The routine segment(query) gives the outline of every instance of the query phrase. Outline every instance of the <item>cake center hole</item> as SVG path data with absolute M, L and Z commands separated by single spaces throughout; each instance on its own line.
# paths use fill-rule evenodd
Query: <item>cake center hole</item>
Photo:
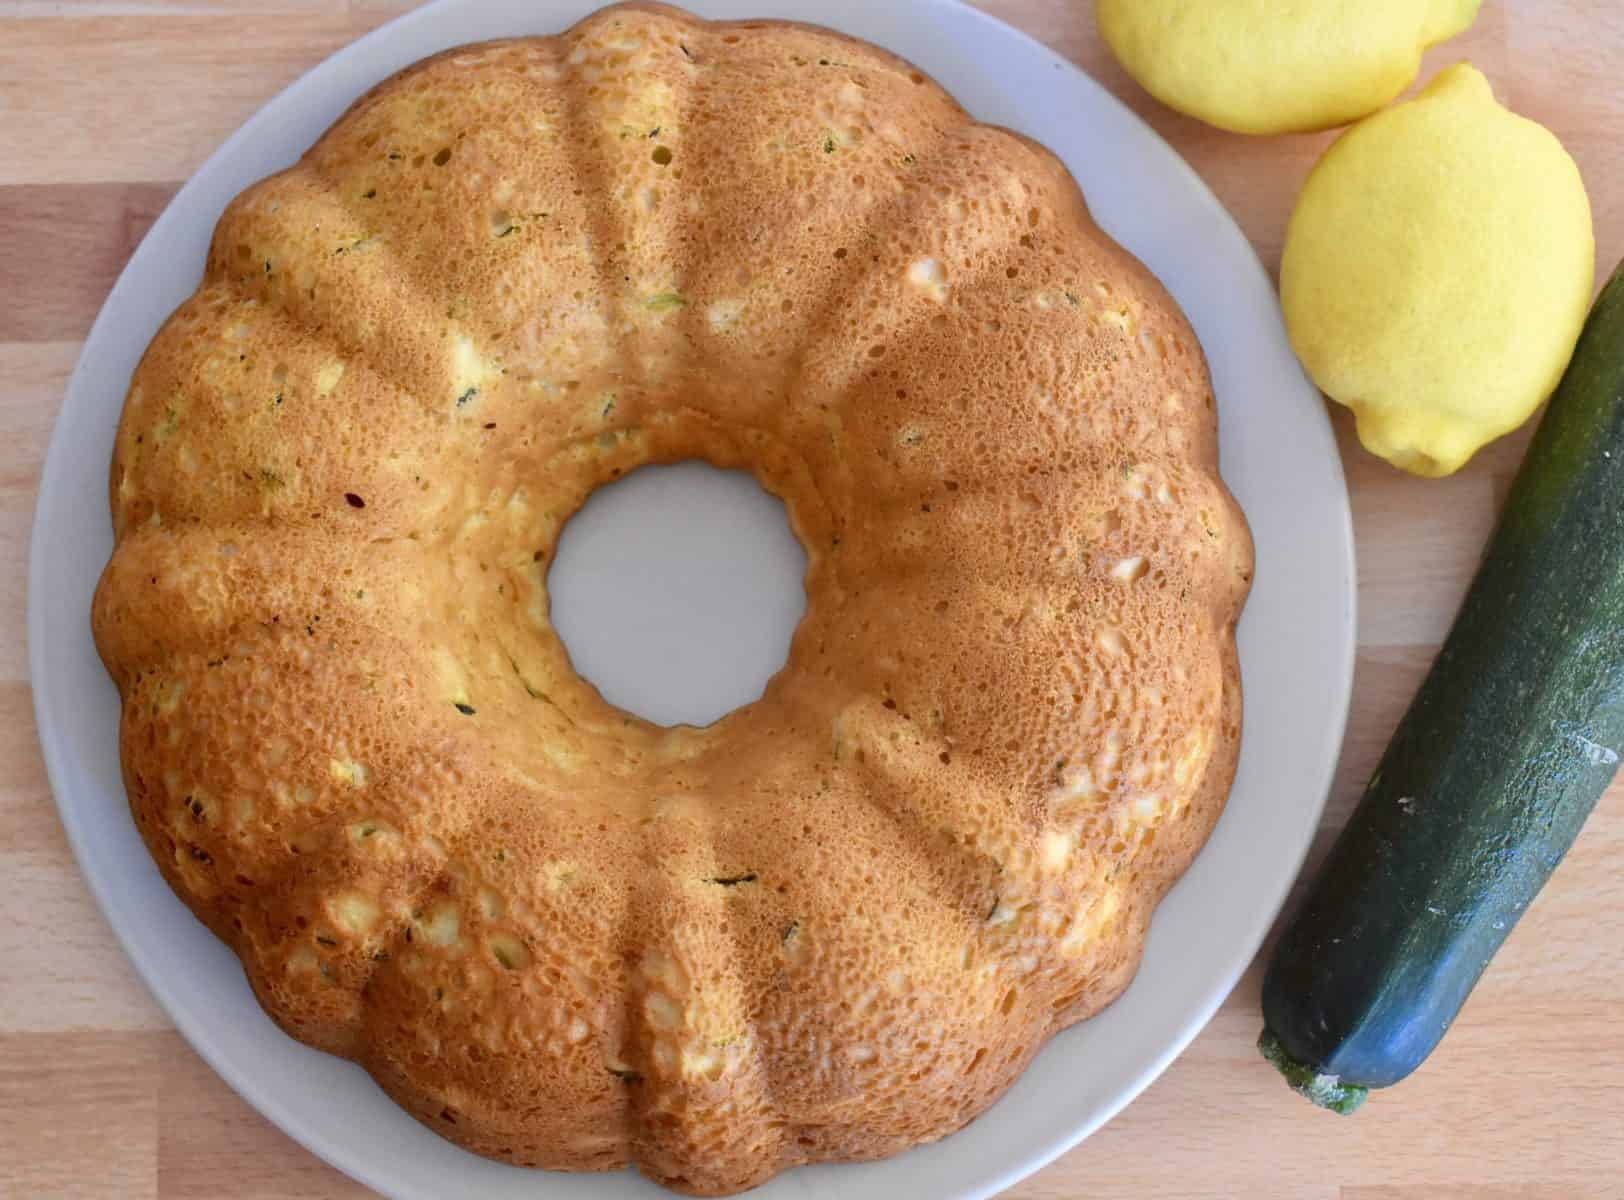
M 792 636 L 805 608 L 805 553 L 789 527 L 784 506 L 745 472 L 689 462 L 668 466 L 648 466 L 596 491 L 563 529 L 548 577 L 552 619 L 576 670 L 616 706 L 657 724 L 703 726 L 760 697 L 769 679 L 785 664 Z

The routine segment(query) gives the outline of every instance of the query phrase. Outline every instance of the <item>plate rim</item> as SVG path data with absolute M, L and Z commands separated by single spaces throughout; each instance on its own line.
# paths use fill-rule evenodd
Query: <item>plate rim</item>
M 433 0 L 383 23 L 337 49 L 273 95 L 206 157 L 173 197 L 126 262 L 85 337 L 48 442 L 30 532 L 27 596 L 28 661 L 37 732 L 57 812 L 80 870 L 106 922 L 138 977 L 189 1045 L 243 1100 L 311 1153 L 352 1178 L 384 1194 L 399 1194 L 359 1148 L 324 1132 L 237 1066 L 219 1036 L 204 1026 L 153 973 L 134 921 L 119 906 L 110 881 L 93 868 L 96 854 L 65 799 L 69 755 L 53 714 L 46 613 L 49 606 L 46 534 L 66 457 L 66 410 L 83 386 L 87 360 L 128 280 L 140 274 L 144 253 L 170 225 L 182 221 L 185 204 L 242 144 L 283 117 L 292 100 L 338 74 L 365 51 L 410 35 L 413 27 L 452 9 L 482 7 L 488 0 Z M 1068 1130 L 969 1185 L 960 1200 L 987 1200 L 1059 1158 L 1119 1113 L 1168 1067 L 1206 1026 L 1251 964 L 1284 904 L 1308 854 L 1335 775 L 1351 706 L 1357 639 L 1357 570 L 1351 508 L 1343 466 L 1326 412 L 1320 416 L 1331 447 L 1336 532 L 1345 604 L 1335 662 L 1343 679 L 1331 689 L 1326 749 L 1317 786 L 1304 808 L 1307 830 L 1244 945 L 1236 947 L 1232 968 L 1206 989 L 1206 996 L 1179 1030 L 1114 1097 Z M 1251 272 L 1273 293 L 1273 285 L 1254 247 L 1197 172 L 1148 123 L 1079 66 L 1028 33 L 960 0 L 903 0 L 898 9 L 949 10 L 1073 75 L 1074 81 L 1168 153 L 1188 190 L 1221 236 L 1239 242 Z M 534 23 L 548 30 L 573 0 L 548 0 L 532 7 Z M 541 1173 L 534 1185 L 547 1192 L 593 1176 Z M 791 19 L 826 24 L 815 0 L 794 0 L 805 13 Z M 688 0 L 693 11 L 717 7 L 702 0 Z M 1051 1053 L 1052 1037 L 1037 1053 Z M 806 1174 L 803 1167 L 777 1178 Z M 907 1153 L 930 1152 L 928 1145 Z

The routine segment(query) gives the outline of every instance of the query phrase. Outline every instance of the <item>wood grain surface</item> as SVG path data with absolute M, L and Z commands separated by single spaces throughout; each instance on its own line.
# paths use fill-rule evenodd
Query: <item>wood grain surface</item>
M 136 978 L 91 900 L 60 829 L 36 744 L 23 631 L 28 534 L 46 441 L 82 339 L 121 266 L 173 191 L 226 135 L 309 66 L 409 6 L 409 0 L 269 0 L 261 5 L 217 0 L 0 0 L 0 1107 L 0 1197 L 319 1198 L 367 1193 L 315 1159 L 250 1109 L 190 1051 Z M 1179 1200 L 1619 1200 L 1624 1185 L 1624 787 L 1614 786 L 1561 870 L 1510 939 L 1441 1048 L 1414 1078 L 1342 1121 L 1293 1097 L 1256 1055 L 1259 978 L 1256 966 L 1189 1051 L 1127 1111 L 1073 1152 L 1006 1194 L 1013 1200 L 1138 1197 Z M 1352 718 L 1314 859 L 1339 827 L 1449 623 L 1526 440 L 1514 435 L 1448 481 L 1410 480 L 1363 454 L 1340 412 L 1335 418 L 1351 490 L 1360 561 L 1358 662 Z M 1474 31 L 1430 55 L 1424 75 L 1464 57 L 1484 68 L 1504 102 L 1553 128 L 1580 163 L 1594 205 L 1600 274 L 1624 255 L 1624 9 L 1611 0 L 1487 0 Z M 1327 136 L 1251 140 L 1210 130 L 1159 107 L 1122 75 L 1095 36 L 1089 0 L 988 0 L 985 7 L 1072 58 L 1143 115 L 1201 172 L 1274 268 L 1293 197 Z

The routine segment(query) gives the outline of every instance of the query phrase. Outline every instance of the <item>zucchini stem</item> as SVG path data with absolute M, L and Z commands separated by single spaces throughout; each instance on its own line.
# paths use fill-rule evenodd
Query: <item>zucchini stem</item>
M 1258 1048 L 1263 1057 L 1278 1070 L 1292 1089 L 1318 1106 L 1344 1116 L 1350 1115 L 1359 1109 L 1367 1097 L 1368 1087 L 1344 1082 L 1338 1076 L 1324 1073 L 1292 1057 L 1274 1033 L 1265 1026 L 1258 1042 Z

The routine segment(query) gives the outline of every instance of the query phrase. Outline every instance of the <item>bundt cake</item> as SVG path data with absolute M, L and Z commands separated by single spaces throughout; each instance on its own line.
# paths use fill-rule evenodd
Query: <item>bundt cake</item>
M 800 1162 L 880 1157 L 958 1129 L 998 1097 L 1050 1035 L 1110 1004 L 1133 976 L 1152 910 L 1210 833 L 1234 774 L 1241 709 L 1233 630 L 1253 565 L 1248 529 L 1217 473 L 1214 400 L 1198 341 L 1162 287 L 1095 227 L 1068 172 L 1039 145 L 972 120 L 934 82 L 891 54 L 814 26 L 706 22 L 668 6 L 606 8 L 563 34 L 462 47 L 419 63 L 370 91 L 295 165 L 239 195 L 220 218 L 201 285 L 159 332 L 134 374 L 117 436 L 110 490 L 117 545 L 95 598 L 94 637 L 122 696 L 121 760 L 134 820 L 172 889 L 237 953 L 265 1010 L 296 1039 L 360 1062 L 419 1121 L 469 1149 L 517 1164 L 586 1171 L 634 1164 L 657 1181 L 694 1194 L 733 1193 Z M 549 621 L 547 570 L 561 527 L 594 488 L 647 464 L 687 459 L 750 470 L 783 504 L 808 556 L 806 610 L 785 665 L 759 700 L 704 728 L 655 726 L 609 706 L 574 670 Z

